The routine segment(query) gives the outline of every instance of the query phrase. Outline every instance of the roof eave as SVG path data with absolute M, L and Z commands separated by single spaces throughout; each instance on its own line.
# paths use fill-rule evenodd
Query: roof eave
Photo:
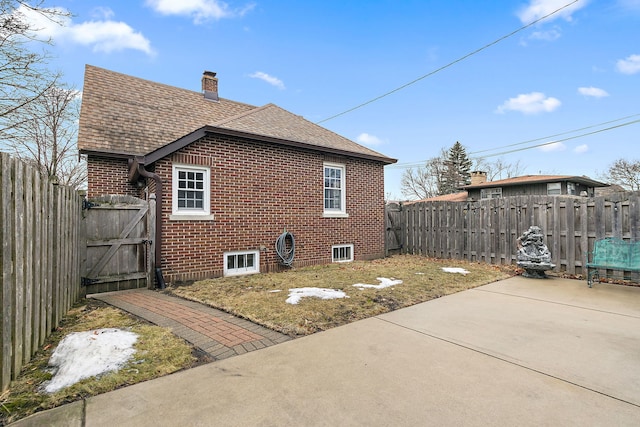
M 486 188 L 497 187 L 501 187 L 536 184 L 541 184 L 562 181 L 564 182 L 571 181 L 581 184 L 593 187 L 601 187 L 610 186 L 608 184 L 593 180 L 589 178 L 578 176 L 566 176 L 564 177 L 559 177 L 537 180 L 502 183 L 498 181 L 490 181 L 480 184 L 474 184 L 461 187 L 459 189 L 469 190 Z
M 307 143 L 297 141 L 293 141 L 225 128 L 212 126 L 208 125 L 198 129 L 180 138 L 179 139 L 143 156 L 138 157 L 138 161 L 142 164 L 147 165 L 152 164 L 161 159 L 179 150 L 209 134 L 213 134 L 237 137 L 251 139 L 286 146 L 330 153 L 340 155 L 378 161 L 388 165 L 397 162 L 397 160 L 383 156 L 378 156 L 327 147 L 323 147 Z

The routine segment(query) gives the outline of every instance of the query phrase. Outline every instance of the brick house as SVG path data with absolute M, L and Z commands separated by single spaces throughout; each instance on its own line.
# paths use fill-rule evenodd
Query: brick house
M 384 257 L 384 165 L 397 161 L 347 139 L 272 104 L 259 107 L 220 98 L 215 73 L 205 72 L 202 77 L 202 92 L 194 92 L 86 65 L 78 142 L 80 152 L 88 157 L 88 198 L 110 194 L 123 194 L 144 198 L 153 193 L 157 197 L 156 262 L 168 282 L 278 270 L 281 266 L 275 248 L 276 239 L 286 230 L 295 237 L 295 266 Z

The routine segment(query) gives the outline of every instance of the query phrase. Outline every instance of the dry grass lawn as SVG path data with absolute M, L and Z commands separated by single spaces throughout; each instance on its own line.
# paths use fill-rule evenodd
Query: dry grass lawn
M 170 288 L 169 292 L 180 297 L 204 303 L 250 320 L 267 327 L 292 336 L 305 335 L 468 289 L 508 277 L 514 274 L 513 268 L 450 260 L 431 259 L 419 256 L 400 255 L 378 260 L 326 265 L 294 269 L 283 272 L 204 280 L 189 285 Z M 290 289 L 304 287 L 330 288 L 344 291 L 350 298 L 325 300 L 314 298 L 304 298 L 296 305 L 285 303 Z M 359 283 L 378 285 L 377 277 L 400 279 L 404 283 L 383 289 L 358 289 L 352 285 Z M 460 267 L 470 272 L 466 275 L 444 272 L 442 267 Z
M 91 299 L 79 301 L 65 317 L 54 333 L 47 339 L 45 344 L 22 370 L 17 379 L 11 383 L 10 388 L 0 396 L 0 425 L 5 425 L 34 413 L 133 384 L 169 374 L 198 364 L 194 351 L 189 344 L 174 335 L 167 329 L 152 325 L 96 300 Z M 86 331 L 103 328 L 118 328 L 131 331 L 139 335 L 134 347 L 136 352 L 131 360 L 123 369 L 96 377 L 88 378 L 52 394 L 41 392 L 42 385 L 53 376 L 47 369 L 48 361 L 60 340 L 70 333 Z
M 169 289 L 169 293 L 210 305 L 292 336 L 305 335 L 492 282 L 515 274 L 512 268 L 457 261 L 432 259 L 416 256 L 402 255 L 374 261 L 327 265 L 288 270 L 284 272 L 207 280 Z M 198 353 L 187 343 L 174 335 L 167 329 L 154 326 L 96 300 L 84 300 L 74 306 L 59 326 L 4 394 L 0 395 L 0 426 L 36 412 L 154 378 L 210 361 L 206 356 Z M 47 371 L 47 363 L 58 342 L 69 333 L 101 328 L 121 328 L 140 334 L 133 359 L 123 370 L 84 380 L 50 395 L 40 392 L 43 383 L 51 378 L 51 373 Z M 304 298 L 296 305 L 285 303 L 290 288 L 316 287 L 343 290 L 350 298 L 327 300 Z M 400 279 L 404 283 L 383 289 L 356 289 L 352 284 L 361 283 L 378 285 L 377 277 Z M 442 267 L 459 267 L 470 271 L 466 275 L 443 272 Z

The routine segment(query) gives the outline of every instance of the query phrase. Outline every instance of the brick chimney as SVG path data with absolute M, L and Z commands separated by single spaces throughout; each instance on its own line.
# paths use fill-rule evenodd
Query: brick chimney
M 487 173 L 482 171 L 472 171 L 470 175 L 471 175 L 471 185 L 475 185 L 482 184 L 486 182 L 487 182 Z
M 204 71 L 202 78 L 202 91 L 206 100 L 219 101 L 218 92 L 218 80 L 215 72 L 208 71 Z

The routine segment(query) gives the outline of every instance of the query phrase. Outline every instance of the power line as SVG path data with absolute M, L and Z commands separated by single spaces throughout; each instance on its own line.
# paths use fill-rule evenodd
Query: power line
M 584 137 L 607 131 L 613 130 L 622 127 L 640 123 L 640 119 L 636 119 L 631 121 L 585 133 L 534 145 L 506 151 L 475 157 L 481 159 L 498 156 L 511 153 L 528 150 Z M 511 144 L 501 147 L 486 150 L 482 150 L 471 153 L 469 155 L 511 147 L 541 140 L 556 136 L 563 135 L 612 123 L 634 117 L 640 116 L 640 114 L 635 114 L 629 116 L 601 123 L 597 125 L 593 125 L 554 135 L 535 139 L 519 143 Z M 390 169 L 403 169 L 422 166 L 428 161 L 423 159 L 423 161 L 406 163 L 394 164 L 386 167 Z
M 476 158 L 484 158 L 497 156 L 531 149 L 549 145 L 557 143 L 575 139 L 599 133 L 634 124 L 640 123 L 640 119 L 639 119 L 609 127 L 586 133 L 565 138 L 534 145 L 532 146 L 515 149 L 492 154 L 484 156 L 479 156 Z
M 624 120 L 639 116 L 640 114 L 631 115 L 601 123 L 580 128 L 556 134 L 538 138 L 494 148 L 486 149 L 467 153 L 470 155 L 507 148 L 530 143 L 542 140 L 545 140 L 585 130 Z
M 323 123 L 346 114 L 370 104 L 390 95 L 416 83 L 458 63 L 520 32 L 542 21 L 563 10 L 576 3 L 581 0 L 575 0 L 534 21 L 517 29 L 508 34 L 497 39 L 492 42 L 465 55 L 443 66 L 409 82 L 399 87 L 358 105 L 342 112 L 316 122 L 318 124 Z

